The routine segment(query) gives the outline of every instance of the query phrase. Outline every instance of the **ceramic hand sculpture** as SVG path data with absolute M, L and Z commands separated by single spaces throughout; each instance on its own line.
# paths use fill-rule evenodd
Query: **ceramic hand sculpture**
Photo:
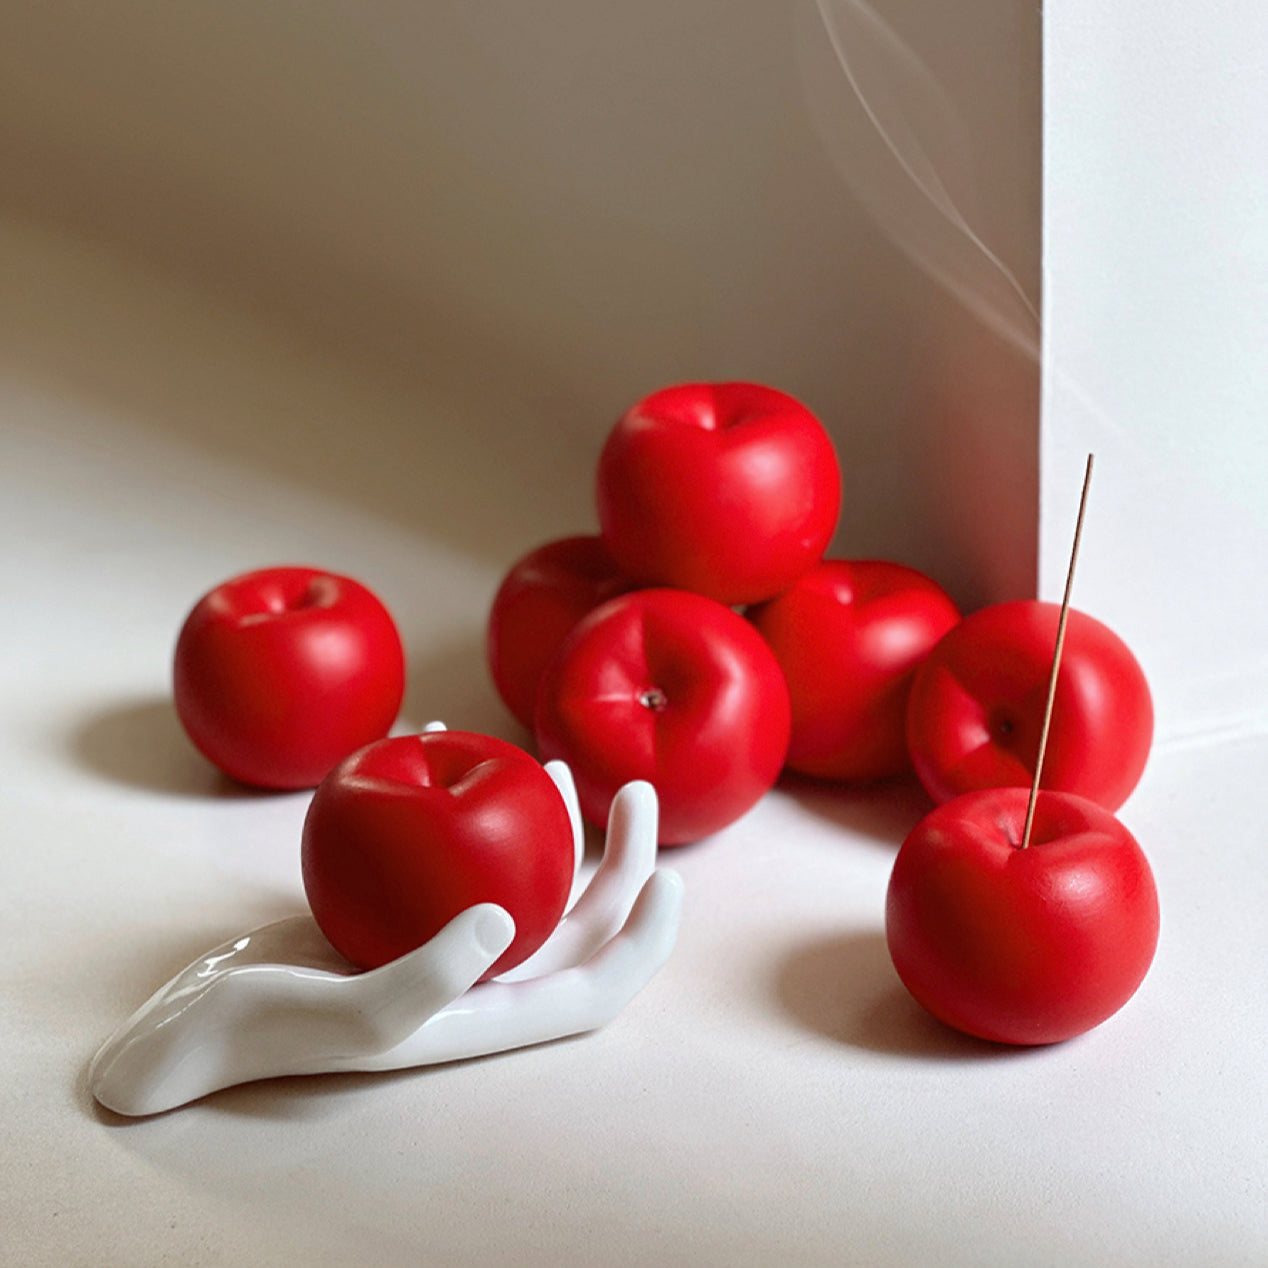
M 98 1052 L 88 1073 L 92 1094 L 103 1106 L 131 1117 L 166 1111 L 233 1084 L 283 1075 L 348 1071 L 395 1070 L 456 1060 L 532 1045 L 598 1028 L 619 1013 L 666 961 L 676 940 L 683 885 L 675 872 L 656 868 L 657 798 L 650 784 L 626 784 L 612 805 L 603 860 L 551 937 L 533 956 L 500 978 L 477 982 L 515 936 L 513 920 L 501 906 L 481 903 L 462 912 L 426 945 L 379 968 L 358 974 L 330 947 L 310 916 L 283 920 L 224 943 L 179 973 L 144 1004 Z M 547 766 L 569 805 L 579 871 L 583 853 L 583 826 L 568 766 L 557 762 Z

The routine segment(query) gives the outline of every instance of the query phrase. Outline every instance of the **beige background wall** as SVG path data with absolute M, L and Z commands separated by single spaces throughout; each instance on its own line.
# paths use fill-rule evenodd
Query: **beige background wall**
M 1039 267 L 1039 14 L 1016 0 L 812 4 L 663 0 L 622 6 L 570 0 L 525 4 L 232 0 L 180 5 L 132 0 L 90 5 L 50 0 L 37 6 L 6 5 L 0 35 L 0 213 L 23 226 L 7 253 L 9 346 L 162 429 L 392 515 L 499 565 L 544 537 L 593 527 L 589 488 L 593 459 L 610 420 L 635 398 L 669 380 L 735 377 L 771 381 L 807 399 L 834 431 L 848 476 L 840 552 L 890 555 L 930 569 L 967 601 L 1030 590 L 1036 573 L 1036 372 L 925 274 L 950 260 L 956 279 L 982 265 L 888 148 L 933 143 L 935 168 L 980 235 L 1037 303 Z M 357 382 L 341 413 L 329 391 L 252 388 L 194 316 L 197 294 L 241 316 L 242 339 L 276 328 Z M 832 56 L 823 14 L 886 85 L 870 120 Z M 160 278 L 149 300 L 119 299 L 101 271 L 134 266 Z M 79 265 L 44 267 L 29 231 L 83 240 Z M 944 89 L 946 109 L 928 110 L 928 83 Z

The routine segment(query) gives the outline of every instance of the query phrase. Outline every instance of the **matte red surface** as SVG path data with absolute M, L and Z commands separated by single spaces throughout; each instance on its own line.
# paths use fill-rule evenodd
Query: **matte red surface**
M 658 391 L 632 407 L 613 429 L 601 454 L 597 474 L 597 507 L 603 536 L 619 568 L 642 583 L 686 588 L 733 606 L 773 598 L 821 558 L 839 519 L 841 477 L 831 439 L 813 414 L 796 399 L 769 387 L 748 383 L 684 384 Z
M 1062 793 L 1041 793 L 1029 848 L 1019 850 L 1029 793 L 1023 789 L 992 789 L 960 796 L 932 812 L 908 835 L 896 858 L 886 898 L 886 936 L 896 970 L 915 999 L 946 1024 L 981 1038 L 1011 1044 L 1045 1044 L 1068 1039 L 1097 1025 L 1121 1008 L 1138 988 L 1153 960 L 1159 929 L 1159 910 L 1152 870 L 1134 838 L 1109 811 L 1085 799 Z
M 1022 600 L 987 607 L 969 615 L 940 641 L 916 674 L 909 701 L 907 735 L 914 768 L 931 796 L 939 802 L 978 788 L 1031 785 L 1059 620 L 1059 604 Z M 1143 772 L 1152 742 L 1154 707 L 1143 671 L 1128 647 L 1108 627 L 1084 613 L 1070 609 L 1041 784 L 1042 788 L 1079 794 L 1115 811 L 1125 801 Z
M 569 894 L 574 868 L 574 845 L 566 805 L 550 776 L 529 754 L 505 741 L 472 733 L 451 731 L 384 739 L 356 753 L 331 772 L 316 791 L 305 821 L 302 840 L 302 881 L 315 919 L 330 943 L 353 964 L 369 970 L 423 945 L 461 911 L 481 901 L 501 904 L 514 918 L 516 937 L 485 977 L 509 970 L 535 951 L 558 925 Z
M 538 684 L 544 668 L 567 634 L 582 617 L 601 603 L 633 588 L 635 583 L 618 570 L 600 536 L 577 536 L 545 543 L 516 562 L 506 575 L 493 599 L 487 627 L 486 656 L 494 685 L 505 704 L 520 722 L 531 729 Z
M 772 786 L 785 760 L 790 726 L 789 692 L 773 653 L 749 623 L 727 607 L 702 596 L 672 589 L 650 589 L 618 597 L 591 612 L 570 634 L 547 669 L 537 701 L 536 734 L 542 759 L 561 758 L 571 765 L 584 814 L 592 823 L 603 824 L 613 796 L 623 783 L 639 778 L 651 782 L 660 797 L 660 843 L 682 844 L 716 832 L 743 814 Z
M 916 668 L 941 637 L 960 619 L 956 605 L 937 584 L 914 569 L 888 562 L 831 560 L 817 565 L 774 600 L 749 610 L 749 617 L 775 653 L 790 688 L 793 726 L 786 765 L 803 774 L 836 780 L 867 781 L 898 774 L 910 768 L 905 730 L 907 702 Z
M 404 690 L 404 655 L 398 631 L 387 609 L 367 588 L 350 578 L 306 567 L 274 567 L 228 579 L 204 596 L 187 616 L 175 647 L 173 684 L 176 710 L 191 740 L 210 761 L 235 779 L 257 786 L 284 789 L 312 787 L 338 762 L 361 746 L 385 735 L 399 712 Z

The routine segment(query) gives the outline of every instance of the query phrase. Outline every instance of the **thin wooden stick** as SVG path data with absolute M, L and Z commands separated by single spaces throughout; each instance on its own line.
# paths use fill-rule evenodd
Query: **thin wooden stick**
M 1093 467 L 1093 455 L 1088 453 L 1072 548 L 1059 620 L 1036 764 L 1027 810 L 1023 835 L 1019 848 L 1024 849 L 1029 845 L 1048 739 L 1072 590 L 1072 586 L 1079 549 Z

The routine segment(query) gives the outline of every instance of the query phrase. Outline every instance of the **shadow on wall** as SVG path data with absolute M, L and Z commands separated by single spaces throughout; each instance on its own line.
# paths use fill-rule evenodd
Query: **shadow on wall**
M 969 320 L 889 242 L 837 173 L 810 121 L 789 11 L 768 4 L 664 0 L 616 9 L 570 0 L 469 6 L 454 0 L 413 9 L 379 1 L 301 6 L 233 1 L 196 9 L 125 0 L 100 11 L 53 0 L 14 19 L 0 51 L 0 208 L 26 225 L 9 244 L 18 279 L 3 295 L 3 354 L 21 368 L 131 418 L 373 510 L 499 564 L 544 538 L 592 528 L 591 467 L 611 420 L 648 389 L 681 379 L 750 378 L 774 383 L 806 400 L 834 431 L 848 476 L 840 552 L 891 555 L 927 569 L 961 593 L 982 585 L 977 554 L 947 548 L 954 529 L 914 461 L 923 452 L 929 332 Z M 1018 23 L 1018 0 L 978 0 L 949 27 L 930 0 L 887 0 L 906 31 L 927 30 L 943 76 L 971 87 L 970 120 L 1008 248 L 1027 255 L 1020 273 L 1038 273 L 1038 219 L 1026 199 L 1038 176 L 1038 28 Z M 1033 568 L 1033 542 L 1012 543 L 1012 529 L 991 539 Z M 44 231 L 103 246 L 55 248 Z M 1033 94 L 1035 128 L 1015 102 Z M 1004 452 L 1008 479 L 1025 452 Z

